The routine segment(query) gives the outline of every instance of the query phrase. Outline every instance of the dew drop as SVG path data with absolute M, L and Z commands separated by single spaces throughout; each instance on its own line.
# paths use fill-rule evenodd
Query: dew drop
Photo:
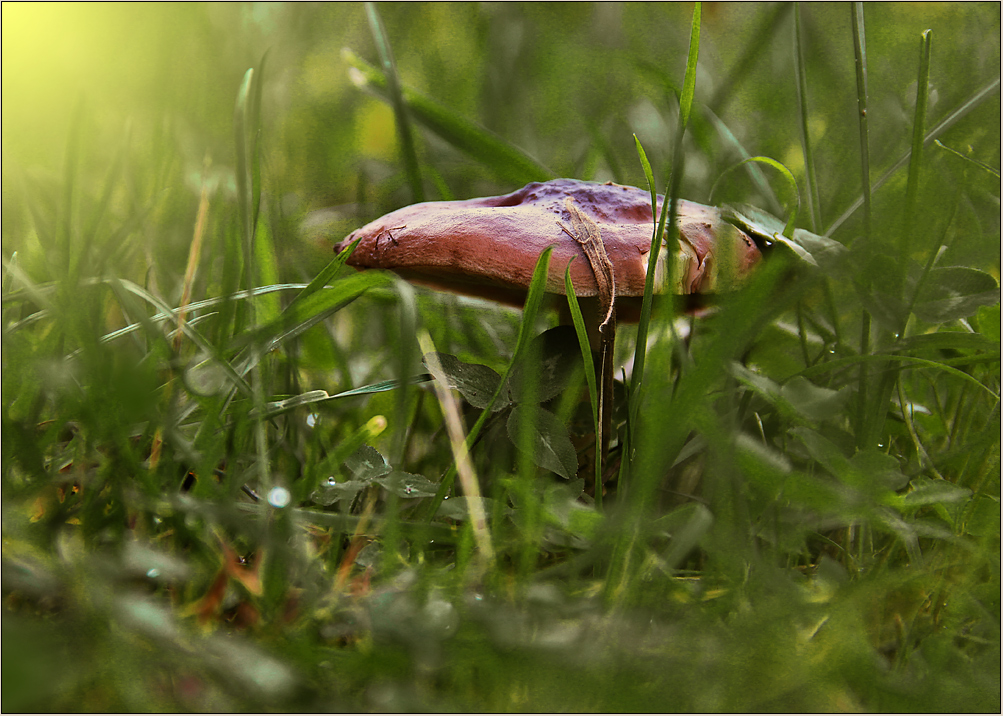
M 319 418 L 319 416 L 315 413 L 311 413 L 306 417 L 306 422 L 307 426 L 313 428 L 316 424 Z
M 146 576 L 150 579 L 155 579 L 160 576 L 160 571 L 156 568 L 152 568 L 147 571 Z
M 268 494 L 267 502 L 275 508 L 284 508 L 291 502 L 291 495 L 288 490 L 282 487 L 273 487 Z
M 411 494 L 413 490 L 411 486 L 409 485 L 404 488 L 406 494 Z
M 336 480 L 334 476 L 329 476 L 327 479 L 327 485 L 332 486 L 336 485 Z

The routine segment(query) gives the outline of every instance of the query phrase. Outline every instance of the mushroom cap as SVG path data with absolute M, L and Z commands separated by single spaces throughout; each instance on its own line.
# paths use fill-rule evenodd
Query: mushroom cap
M 571 231 L 572 224 L 565 203 L 567 196 L 599 227 L 605 249 L 613 266 L 617 300 L 643 296 L 653 228 L 650 192 L 609 182 L 604 184 L 568 179 L 529 184 L 507 195 L 466 200 L 418 203 L 389 213 L 356 230 L 334 247 L 339 252 L 361 236 L 361 241 L 347 263 L 357 268 L 386 268 L 416 283 L 522 306 L 537 260 L 547 246 L 554 246 L 547 283 L 547 292 L 565 294 L 564 272 L 571 259 L 571 279 L 578 297 L 595 296 L 598 292 L 595 276 L 583 249 L 564 229 Z M 726 290 L 738 284 L 763 257 L 750 236 L 723 220 L 717 208 L 679 199 L 678 224 L 680 234 L 671 277 L 667 275 L 664 248 L 660 253 L 655 275 L 655 293 L 700 294 Z M 657 196 L 658 211 L 665 197 Z

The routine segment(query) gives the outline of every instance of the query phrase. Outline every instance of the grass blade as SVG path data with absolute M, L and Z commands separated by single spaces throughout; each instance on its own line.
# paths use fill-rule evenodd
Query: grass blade
M 762 171 L 753 161 L 746 165 L 748 173 L 753 183 L 770 204 L 773 213 L 779 215 L 784 213 L 784 209 L 775 192 Z M 745 148 L 726 124 L 709 109 L 705 107 L 704 112 L 725 142 L 732 146 L 742 159 L 748 159 L 752 156 Z M 712 203 L 709 198 L 707 203 Z
M 657 208 L 657 192 L 653 175 L 650 163 L 642 146 L 636 134 L 633 136 L 637 153 L 648 185 L 651 198 L 652 212 L 654 217 Z
M 433 384 L 441 407 L 455 460 L 456 470 L 459 475 L 468 508 L 480 559 L 477 577 L 490 566 L 494 559 L 494 553 L 488 528 L 478 481 L 469 454 L 471 440 L 463 436 L 462 420 L 456 398 L 443 383 L 436 380 Z M 428 333 L 423 330 L 419 336 L 419 343 L 433 373 L 442 373 L 435 348 Z
M 239 89 L 234 114 L 234 135 L 236 147 L 236 177 L 238 201 L 242 232 L 244 267 L 244 288 L 249 290 L 255 285 L 255 279 L 253 269 L 253 239 L 254 225 L 252 221 L 250 169 L 248 163 L 250 148 L 247 144 L 249 129 L 249 107 L 251 88 L 254 72 L 252 67 L 246 71 Z M 253 324 L 253 312 L 251 321 Z
M 417 308 L 414 288 L 404 280 L 398 279 L 393 282 L 398 296 L 397 306 L 399 333 L 398 348 L 395 352 L 395 367 L 398 380 L 398 385 L 395 394 L 395 419 L 400 424 L 407 424 L 408 404 L 412 383 L 410 379 L 414 371 L 415 353 L 415 337 L 417 330 Z M 407 430 L 398 430 L 395 435 L 392 455 L 396 463 L 404 462 L 405 456 Z
M 283 291 L 294 290 L 302 290 L 308 286 L 305 284 L 280 284 L 259 287 L 251 291 L 241 291 L 221 297 L 206 299 L 188 304 L 187 309 L 189 313 L 236 301 Z M 142 324 L 132 323 L 124 327 L 100 336 L 101 342 L 109 342 L 127 335 L 140 329 Z M 156 323 L 176 319 L 178 309 L 168 309 L 171 313 L 161 312 L 157 313 L 147 319 L 152 323 Z M 195 319 L 190 319 L 191 322 L 203 320 L 208 316 L 204 314 Z M 110 283 L 110 280 L 102 280 L 101 283 Z M 44 293 L 39 292 L 39 296 L 44 299 Z
M 383 74 L 386 80 L 391 104 L 393 108 L 406 173 L 411 189 L 413 202 L 417 203 L 425 200 L 421 177 L 421 173 L 408 114 L 402 94 L 392 50 L 381 19 L 373 2 L 364 3 L 369 24 L 380 58 Z
M 596 435 L 600 434 L 600 421 L 596 380 L 592 351 L 583 317 L 576 297 L 570 274 L 570 260 L 565 273 L 565 292 L 582 355 Z M 602 460 L 601 451 L 597 442 L 595 461 L 595 503 L 599 509 L 602 505 Z M 647 171 L 650 175 L 650 166 Z
M 668 217 L 669 234 L 674 240 L 677 215 L 676 201 L 681 178 L 683 163 L 682 141 L 686 130 L 695 92 L 696 68 L 699 51 L 700 23 L 700 2 L 694 6 L 686 70 L 680 101 L 680 120 L 675 139 L 669 185 L 653 237 L 650 249 L 641 311 L 638 326 L 631 389 L 631 395 L 636 397 L 642 380 L 646 349 L 647 335 L 650 319 L 655 271 Z M 649 164 L 640 143 L 635 136 L 635 143 L 641 159 L 652 196 L 653 221 L 657 207 L 653 179 Z M 673 275 L 671 263 L 674 253 L 669 251 L 665 269 L 668 275 Z M 636 423 L 636 400 L 630 411 L 632 423 Z
M 201 260 L 202 250 L 202 244 L 209 205 L 209 193 L 205 176 L 211 163 L 207 153 L 203 165 L 203 175 L 201 185 L 199 206 L 192 241 L 190 245 L 178 314 L 179 323 L 183 323 L 189 310 L 192 290 L 198 266 Z M 179 351 L 182 332 L 178 331 L 175 335 L 174 348 L 175 352 Z
M 684 84 L 680 99 L 680 124 L 684 129 L 688 124 L 694 98 L 696 78 L 696 70 L 699 52 L 699 47 L 701 20 L 701 2 L 695 2 L 691 22 L 691 30 Z
M 974 159 L 952 148 L 945 145 L 938 140 L 934 140 L 934 144 L 938 147 L 954 155 L 967 162 L 972 164 L 981 170 L 991 175 L 998 180 L 1001 178 L 1000 170 L 994 168 L 983 162 Z
M 855 1 L 851 6 L 851 15 L 855 64 L 858 116 L 858 124 L 860 140 L 860 163 L 864 213 L 864 226 L 863 235 L 866 241 L 871 236 L 871 195 L 867 114 L 867 67 L 863 3 Z
M 405 105 L 415 120 L 454 146 L 492 170 L 502 178 L 520 185 L 535 181 L 545 181 L 555 178 L 556 174 L 525 152 L 477 124 L 459 116 L 449 109 L 402 85 L 401 92 Z M 342 56 L 353 66 L 352 78 L 356 85 L 369 90 L 379 98 L 389 102 L 386 77 L 346 48 Z
M 251 214 L 252 226 L 257 227 L 260 210 L 261 188 L 260 144 L 261 132 L 261 107 L 265 64 L 267 59 L 268 52 L 266 51 L 259 62 L 252 84 L 249 111 L 249 155 Z
M 794 2 L 795 48 L 795 64 L 797 95 L 803 155 L 807 185 L 810 223 L 812 232 L 817 232 L 821 222 L 821 211 L 815 167 L 814 156 L 810 139 L 808 121 L 809 117 L 807 72 L 802 37 L 801 2 Z
M 329 397 L 329 399 L 335 399 L 389 391 L 394 389 L 399 386 L 399 381 L 394 379 L 384 381 L 338 393 Z M 409 383 L 413 385 L 419 385 L 434 380 L 434 376 L 429 373 L 423 373 L 409 378 Z
M 855 2 L 850 6 L 855 62 L 859 134 L 860 138 L 860 163 L 864 213 L 863 224 L 863 235 L 865 243 L 871 240 L 871 196 L 867 116 L 867 74 L 865 32 L 862 2 Z M 863 447 L 871 442 L 868 438 L 870 421 L 867 410 L 867 399 L 868 375 L 866 363 L 861 362 L 858 377 L 858 396 L 855 429 L 858 447 Z M 862 311 L 859 354 L 863 356 L 870 353 L 871 315 L 865 307 Z M 852 238 L 846 245 L 854 243 Z
M 371 288 L 380 287 L 389 287 L 393 280 L 389 275 L 379 272 L 363 272 L 343 278 L 331 286 L 289 306 L 285 312 L 270 322 L 256 329 L 247 337 L 240 338 L 241 342 L 247 342 L 263 355 L 273 350 L 283 343 L 299 335 L 353 301 Z
M 912 232 L 922 155 L 927 103 L 929 92 L 930 58 L 932 37 L 932 32 L 927 30 L 922 33 L 920 40 L 920 64 L 917 85 L 916 103 L 913 127 L 913 135 L 910 155 L 902 233 L 900 237 L 899 254 L 903 258 L 907 255 L 909 238 Z
M 788 238 L 792 238 L 796 224 L 796 220 L 800 210 L 800 195 L 796 179 L 793 174 L 786 166 L 774 159 L 763 156 L 755 156 L 747 158 L 725 170 L 717 179 L 710 192 L 712 197 L 720 179 L 731 171 L 749 163 L 761 163 L 774 168 L 782 174 L 795 199 L 793 208 L 788 207 L 788 218 L 783 231 L 783 235 Z
M 257 128 L 260 111 L 260 91 L 253 85 L 261 80 L 255 78 L 255 72 L 253 68 L 247 70 L 239 90 L 234 112 L 234 127 L 237 162 L 237 187 L 240 217 L 243 230 L 244 287 L 249 290 L 257 284 L 255 235 L 257 227 L 257 213 L 260 196 L 260 185 L 255 192 L 255 173 L 258 160 Z M 254 353 L 250 363 L 253 407 L 257 414 L 255 422 L 255 442 L 257 450 L 258 475 L 264 492 L 270 495 L 273 488 L 272 477 L 268 455 L 267 432 L 263 415 L 265 411 L 264 383 L 261 373 L 261 353 Z M 257 320 L 253 301 L 249 301 L 246 306 L 249 326 L 255 326 Z M 255 105 L 255 97 L 259 98 L 259 104 Z M 272 572 L 274 568 L 270 566 L 268 572 Z M 274 556 L 269 561 L 271 566 Z
M 358 245 L 361 240 L 361 236 L 342 251 L 303 288 L 301 292 L 297 294 L 283 312 L 288 312 L 294 305 L 310 296 L 327 285 L 339 272 Z
M 659 217 L 658 212 L 656 188 L 650 164 L 640 142 L 635 135 L 635 144 L 649 187 L 652 202 L 653 232 L 646 275 L 645 287 L 638 327 L 630 389 L 632 400 L 628 426 L 636 425 L 636 415 L 633 409 L 637 402 L 633 396 L 637 395 L 643 375 L 646 353 L 647 335 L 650 319 L 653 296 L 654 275 L 665 229 L 669 202 L 664 200 Z M 672 275 L 671 263 L 673 256 L 669 251 L 668 275 Z

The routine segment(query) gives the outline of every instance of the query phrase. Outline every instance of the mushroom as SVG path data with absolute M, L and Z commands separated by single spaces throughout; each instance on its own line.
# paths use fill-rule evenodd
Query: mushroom
M 537 259 L 547 246 L 554 246 L 547 283 L 548 293 L 565 294 L 564 272 L 571 259 L 571 279 L 589 323 L 593 351 L 600 353 L 600 402 L 604 409 L 599 440 L 605 465 L 613 371 L 612 344 L 616 317 L 636 322 L 644 290 L 653 225 L 650 193 L 637 188 L 615 184 L 560 179 L 530 184 L 508 195 L 465 200 L 417 203 L 389 213 L 356 230 L 335 246 L 336 252 L 361 239 L 347 263 L 359 269 L 378 268 L 391 270 L 412 282 L 518 306 L 523 305 Z M 669 277 L 665 250 L 660 253 L 655 272 L 654 292 L 696 296 L 736 287 L 763 257 L 750 236 L 722 220 L 719 209 L 679 199 L 677 207 L 679 237 Z M 664 197 L 656 197 L 659 210 Z
M 568 236 L 571 216 L 566 204 L 568 198 L 597 225 L 614 270 L 618 313 L 623 320 L 636 320 L 644 288 L 653 224 L 650 194 L 638 188 L 558 178 L 544 183 L 532 183 L 508 195 L 454 201 L 426 202 L 400 208 L 355 231 L 334 247 L 338 252 L 361 236 L 360 244 L 347 262 L 357 268 L 386 268 L 417 284 L 522 306 L 537 259 L 547 246 L 554 246 L 547 290 L 564 295 L 564 269 L 573 256 L 580 258 L 570 266 L 577 297 L 595 297 L 599 292 L 594 273 L 580 245 Z M 747 234 L 722 220 L 719 209 L 684 200 L 678 200 L 679 241 L 672 277 L 666 276 L 664 255 L 661 251 L 655 278 L 655 292 L 694 295 L 715 293 L 742 279 L 762 258 L 757 246 Z M 659 210 L 664 197 L 656 197 Z

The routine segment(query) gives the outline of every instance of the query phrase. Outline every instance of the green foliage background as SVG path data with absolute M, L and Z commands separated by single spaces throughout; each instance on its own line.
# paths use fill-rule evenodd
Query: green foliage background
M 427 329 L 438 349 L 504 373 L 519 336 L 521 314 L 330 266 L 332 244 L 365 222 L 415 200 L 392 106 L 359 77 L 380 59 L 364 6 L 353 4 L 4 4 L 2 9 L 3 469 L 3 710 L 324 710 L 991 711 L 1000 707 L 999 546 L 1000 4 L 865 4 L 868 163 L 872 186 L 911 149 L 922 31 L 932 30 L 926 131 L 943 128 L 923 149 L 918 182 L 909 188 L 905 165 L 874 190 L 870 209 L 843 215 L 862 195 L 860 129 L 850 5 L 800 4 L 807 133 L 818 197 L 810 197 L 797 84 L 794 4 L 704 4 L 694 109 L 683 145 L 682 197 L 710 204 L 750 204 L 784 218 L 797 202 L 776 175 L 727 170 L 748 156 L 769 156 L 790 168 L 801 190 L 797 226 L 849 246 L 840 262 L 787 276 L 770 271 L 702 324 L 671 323 L 669 307 L 657 308 L 644 384 L 636 485 L 652 499 L 632 502 L 629 486 L 597 510 L 578 483 L 557 477 L 514 450 L 502 419 L 488 422 L 474 455 L 498 560 L 482 570 L 457 492 L 431 522 L 422 516 L 453 459 L 433 393 L 399 380 L 423 373 L 416 336 Z M 634 146 L 637 135 L 665 192 L 690 37 L 692 4 L 400 4 L 377 5 L 408 98 L 422 194 L 428 200 L 505 194 L 532 179 L 559 176 L 648 186 Z M 191 329 L 176 347 L 163 310 L 179 307 L 201 201 L 207 211 L 192 295 Z M 571 431 L 582 424 L 580 371 L 550 408 Z M 288 489 L 292 504 L 272 508 L 246 494 Z M 318 397 L 386 381 L 393 390 L 319 401 Z M 416 105 L 428 100 L 445 118 L 433 132 Z M 632 329 L 620 331 L 619 366 L 632 358 Z M 329 287 L 292 298 L 328 266 Z M 526 329 L 536 333 L 557 321 L 545 310 Z M 357 529 L 373 540 L 358 555 L 350 550 Z M 253 299 L 237 292 L 253 286 L 276 289 Z M 468 429 L 480 411 L 465 405 Z M 536 161 L 519 164 L 513 146 Z

